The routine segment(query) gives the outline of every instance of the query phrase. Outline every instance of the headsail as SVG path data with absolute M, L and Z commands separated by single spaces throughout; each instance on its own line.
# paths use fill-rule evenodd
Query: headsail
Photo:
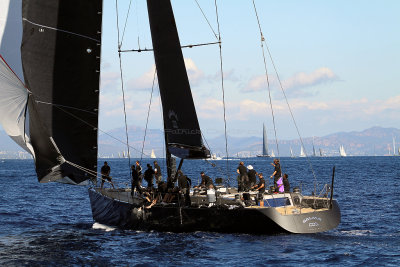
M 4 59 L 16 75 L 23 81 L 22 66 L 21 59 L 21 55 L 20 48 L 22 36 L 22 17 L 21 10 L 22 0 L 1 0 L 0 3 L 0 53 Z
M 93 171 L 97 171 L 97 138 L 99 87 L 102 7 L 102 0 L 92 0 L 88 1 L 74 0 L 65 1 L 57 0 L 49 1 L 29 0 L 23 0 L 22 8 L 23 24 L 23 36 L 21 48 L 23 69 L 26 86 L 32 93 L 29 99 L 30 133 L 32 145 L 35 151 L 35 161 L 38 178 L 40 182 L 57 181 L 79 184 L 90 178 L 87 173 L 65 162 L 67 161 Z
M 204 147 L 201 132 L 198 121 L 187 74 L 175 21 L 171 4 L 169 0 L 162 1 L 156 0 L 147 0 L 148 11 L 157 73 L 163 109 L 164 127 L 166 138 L 166 143 L 168 151 L 178 157 L 183 158 L 206 158 L 210 157 L 210 151 Z
M 0 122 L 6 132 L 14 141 L 28 152 L 34 154 L 27 135 L 25 133 L 25 123 L 27 107 L 28 91 L 1 55 L 0 56 Z

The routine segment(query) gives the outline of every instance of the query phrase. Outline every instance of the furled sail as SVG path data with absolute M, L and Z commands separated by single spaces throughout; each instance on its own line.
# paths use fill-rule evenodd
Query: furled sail
M 102 9 L 102 0 L 70 0 L 66 1 L 58 0 L 47 1 L 39 0 L 22 0 L 23 34 L 21 48 L 23 72 L 26 86 L 31 92 L 29 99 L 29 126 L 31 142 L 35 152 L 36 171 L 40 182 L 57 181 L 76 184 L 80 184 L 91 178 L 86 171 L 97 171 L 97 138 L 98 116 L 100 60 Z
M 167 148 L 171 154 L 181 158 L 206 158 L 210 157 L 210 152 L 204 146 L 190 87 L 179 39 L 172 8 L 170 1 L 148 0 L 147 2 L 154 54 L 163 109 L 164 126 Z

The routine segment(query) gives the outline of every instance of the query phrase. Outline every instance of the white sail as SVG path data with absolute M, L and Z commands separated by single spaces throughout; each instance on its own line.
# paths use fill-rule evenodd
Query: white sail
M 28 97 L 28 91 L 23 84 L 0 55 L 0 122 L 7 134 L 21 147 L 33 155 L 33 150 L 29 142 L 29 138 L 25 133 L 25 120 Z
M 394 157 L 396 154 L 396 150 L 395 141 L 395 137 L 393 137 L 393 153 Z
M 342 144 L 339 149 L 340 156 L 342 157 L 346 157 L 347 155 L 344 149 L 344 147 Z
M 294 156 L 293 151 L 291 146 L 290 149 L 290 153 L 292 158 L 294 158 Z
M 152 158 L 156 158 L 156 156 L 154 152 L 154 149 L 152 149 L 151 154 L 150 158 L 151 157 Z
M 303 146 L 301 146 L 301 149 L 299 157 L 306 157 L 306 155 L 304 151 Z
M 269 156 L 274 157 L 275 157 L 274 151 L 272 149 L 271 151 L 271 155 Z
M 0 123 L 7 134 L 21 147 L 33 155 L 33 150 L 29 142 L 29 138 L 25 133 L 25 119 L 28 96 L 28 91 L 21 80 L 22 78 L 22 68 L 20 47 L 22 36 L 22 27 L 21 0 L 2 0 L 0 3 Z

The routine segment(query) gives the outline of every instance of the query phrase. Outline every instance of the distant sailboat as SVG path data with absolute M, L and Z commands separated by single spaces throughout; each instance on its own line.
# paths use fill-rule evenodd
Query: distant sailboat
M 271 155 L 268 154 L 268 150 L 267 137 L 265 125 L 263 123 L 263 142 L 262 153 L 261 155 L 257 155 L 257 157 L 274 157 L 271 152 Z
M 291 146 L 290 148 L 290 152 L 291 158 L 294 158 L 295 157 Z
M 312 141 L 313 149 L 313 157 L 316 157 L 316 152 L 314 144 L 314 136 Z
M 340 156 L 342 157 L 346 157 L 347 155 L 344 149 L 344 147 L 342 144 L 339 149 Z
M 221 160 L 223 159 L 215 154 L 212 154 L 211 156 L 211 160 Z
M 396 149 L 395 142 L 395 138 L 393 135 L 393 156 L 396 156 Z
M 321 157 L 323 157 L 323 154 L 321 149 L 319 149 L 320 158 Z
M 301 146 L 301 149 L 299 157 L 306 157 L 306 155 L 304 151 L 303 146 Z
M 272 150 L 271 149 L 271 153 L 270 157 L 275 157 L 274 151 Z
M 150 158 L 151 157 L 152 158 L 156 158 L 156 156 L 154 152 L 154 149 L 152 149 L 151 154 Z

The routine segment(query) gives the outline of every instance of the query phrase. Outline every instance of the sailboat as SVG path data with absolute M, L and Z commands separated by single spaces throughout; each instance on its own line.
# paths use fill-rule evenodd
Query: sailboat
M 275 157 L 275 154 L 273 150 L 271 150 L 271 155 L 269 156 L 274 157 Z
M 268 149 L 267 136 L 266 131 L 265 124 L 263 124 L 263 141 L 262 154 L 256 156 L 259 157 L 272 157 L 270 156 L 274 157 L 274 156 L 268 154 Z
M 259 194 L 255 192 L 238 193 L 235 188 L 225 187 L 218 188 L 218 195 L 204 195 L 190 192 L 190 203 L 183 203 L 179 194 L 176 202 L 165 205 L 158 203 L 151 207 L 145 205 L 146 199 L 127 188 L 100 188 L 96 186 L 97 170 L 97 150 L 101 35 L 102 1 L 55 1 L 24 1 L 22 13 L 23 34 L 21 49 L 21 55 L 24 81 L 20 80 L 6 56 L 0 59 L 0 121 L 8 135 L 22 147 L 33 155 L 38 179 L 41 183 L 54 181 L 78 185 L 90 183 L 94 184 L 88 189 L 93 219 L 99 223 L 131 229 L 170 231 L 176 232 L 199 231 L 267 233 L 287 232 L 294 233 L 314 233 L 334 229 L 340 222 L 340 211 L 337 201 L 333 199 L 333 174 L 330 197 L 306 196 L 296 187 L 293 192 L 274 194 L 270 192 Z M 210 151 L 204 146 L 185 67 L 171 3 L 167 0 L 147 0 L 148 11 L 163 112 L 168 177 L 173 178 L 176 170 L 173 155 L 180 159 L 178 171 L 186 159 L 210 159 Z M 18 10 L 22 3 L 18 1 L 9 1 L 9 12 Z M 29 131 L 24 127 L 29 116 Z M 193 134 L 182 134 L 183 129 Z M 7 14 L 11 18 L 19 17 L 12 14 Z M 18 43 L 13 43 L 13 47 L 19 47 Z M 125 155 L 130 156 L 129 150 Z
M 343 145 L 341 145 L 339 149 L 339 153 L 341 157 L 345 157 L 348 155 L 346 153 Z
M 156 158 L 156 156 L 154 152 L 154 149 L 152 149 L 150 157 L 152 158 Z
M 291 145 L 290 147 L 290 156 L 291 158 L 295 158 Z
M 313 152 L 313 157 L 316 157 L 316 152 L 314 144 L 314 136 L 312 140 Z
M 303 146 L 301 146 L 300 154 L 299 157 L 306 157 L 306 155 L 304 151 Z

